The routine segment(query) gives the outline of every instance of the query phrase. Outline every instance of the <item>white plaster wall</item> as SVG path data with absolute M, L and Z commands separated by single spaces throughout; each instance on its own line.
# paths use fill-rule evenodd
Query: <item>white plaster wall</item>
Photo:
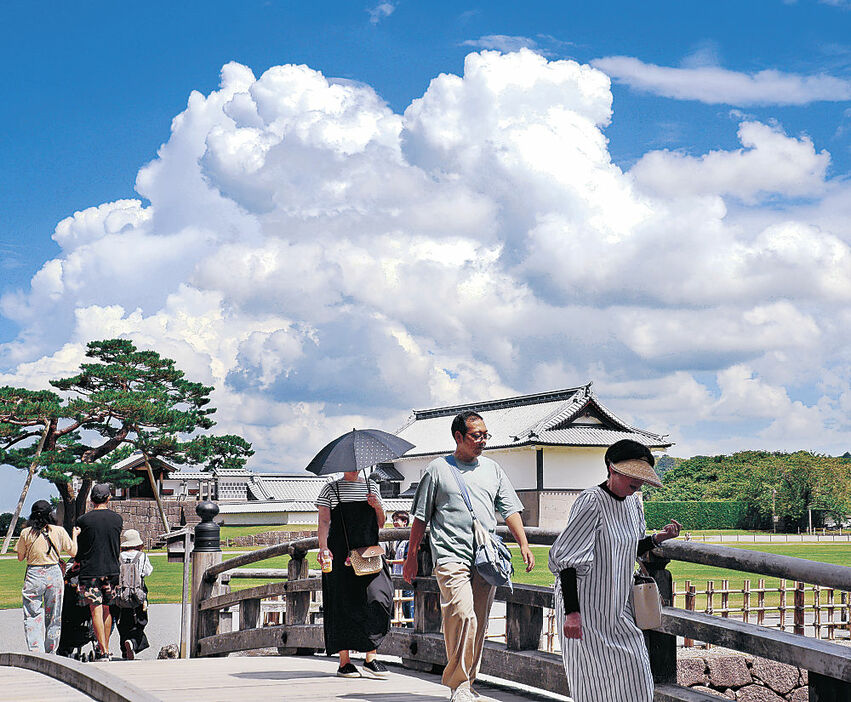
M 215 521 L 227 526 L 272 526 L 288 524 L 299 524 L 312 525 L 318 523 L 318 511 L 310 512 L 247 513 L 220 514 Z
M 499 463 L 506 474 L 515 490 L 536 489 L 536 452 L 533 446 L 514 449 L 497 449 L 485 452 L 486 456 Z
M 485 451 L 485 455 L 500 464 L 511 482 L 515 489 L 534 489 L 536 485 L 536 460 L 534 448 L 525 447 L 516 449 L 497 449 L 489 451 Z M 427 467 L 434 457 L 415 457 L 407 459 L 403 458 L 398 460 L 394 463 L 395 467 L 405 478 L 399 490 L 403 492 L 414 482 L 419 482 Z
M 395 468 L 404 476 L 404 480 L 401 484 L 400 488 L 400 492 L 404 492 L 413 482 L 418 482 L 433 457 L 413 457 L 415 458 L 401 459 L 397 460 L 394 464 Z
M 318 510 L 307 512 L 289 512 L 288 524 L 297 524 L 314 525 L 318 524 Z
M 572 491 L 546 492 L 540 495 L 539 523 L 540 528 L 562 530 L 566 524 L 568 515 L 573 504 L 581 491 L 576 490 Z
M 220 513 L 216 520 L 226 526 L 270 526 L 287 524 L 287 513 Z
M 606 477 L 606 471 L 604 463 L 605 448 L 565 447 L 544 447 L 544 490 L 582 490 L 602 482 Z
M 580 490 L 598 484 L 604 480 L 606 475 L 603 459 L 606 448 L 561 447 L 544 447 L 544 489 L 565 490 Z M 516 490 L 535 489 L 537 476 L 535 447 L 522 447 L 515 449 L 497 449 L 486 451 L 486 455 L 499 463 L 505 471 Z M 400 459 L 395 462 L 395 467 L 405 478 L 401 485 L 401 491 L 406 490 L 412 482 L 418 481 L 432 459 L 431 457 L 415 457 L 407 459 Z

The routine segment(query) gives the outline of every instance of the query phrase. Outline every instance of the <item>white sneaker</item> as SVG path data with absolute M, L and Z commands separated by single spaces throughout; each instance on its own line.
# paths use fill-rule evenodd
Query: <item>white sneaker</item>
M 450 699 L 450 702 L 475 702 L 475 698 L 473 694 L 469 688 L 463 687 L 465 688 L 457 688 L 453 693 Z

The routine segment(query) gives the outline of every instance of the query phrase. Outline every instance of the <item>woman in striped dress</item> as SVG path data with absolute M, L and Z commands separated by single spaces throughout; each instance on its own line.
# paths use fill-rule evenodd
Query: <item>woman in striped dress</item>
M 655 536 L 646 536 L 642 502 L 636 494 L 644 483 L 660 487 L 661 483 L 653 468 L 655 460 L 648 448 L 632 440 L 622 440 L 612 445 L 604 455 L 609 477 L 604 483 L 582 492 L 572 507 L 566 527 L 550 550 L 549 568 L 556 576 L 556 618 L 563 623 L 561 645 L 570 694 L 576 702 L 653 702 L 653 682 L 649 660 L 642 632 L 636 627 L 630 596 L 636 557 L 679 533 L 680 526 L 675 520 Z

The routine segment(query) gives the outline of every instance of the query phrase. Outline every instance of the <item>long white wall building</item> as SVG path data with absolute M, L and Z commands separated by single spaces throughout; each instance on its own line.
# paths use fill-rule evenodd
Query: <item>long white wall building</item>
M 396 433 L 416 446 L 391 465 L 401 475 L 400 492 L 404 495 L 411 494 L 430 461 L 455 449 L 450 427 L 454 416 L 463 411 L 475 411 L 482 416 L 492 437 L 484 453 L 501 464 L 525 505 L 524 524 L 549 528 L 562 528 L 569 510 L 579 492 L 603 481 L 606 475 L 603 457 L 608 446 L 623 438 L 633 439 L 656 451 L 663 451 L 672 445 L 665 437 L 631 426 L 612 413 L 593 395 L 590 383 L 580 387 L 529 395 L 414 411 L 406 425 Z

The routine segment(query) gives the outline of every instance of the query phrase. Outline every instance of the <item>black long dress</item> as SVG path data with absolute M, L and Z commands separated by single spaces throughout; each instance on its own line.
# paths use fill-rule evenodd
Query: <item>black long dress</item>
M 355 575 L 353 567 L 345 565 L 349 549 L 378 544 L 378 526 L 375 511 L 366 501 L 339 502 L 331 511 L 328 545 L 333 557 L 331 572 L 322 575 L 324 636 L 326 653 L 330 655 L 345 650 L 368 652 L 377 648 L 389 630 L 393 599 L 392 582 L 386 562 L 378 573 L 362 576 Z

